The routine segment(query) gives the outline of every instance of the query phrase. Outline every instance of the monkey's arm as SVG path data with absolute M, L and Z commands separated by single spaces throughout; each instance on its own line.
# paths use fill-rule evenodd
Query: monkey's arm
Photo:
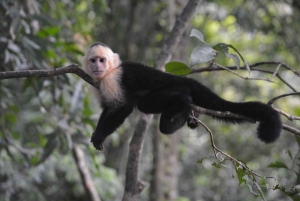
M 129 115 L 133 110 L 133 106 L 129 105 L 125 105 L 125 106 L 114 108 L 104 107 L 104 109 L 101 115 L 95 131 L 92 136 L 91 141 L 96 149 L 101 150 L 103 150 L 103 146 L 102 144 L 106 137 L 113 133 L 124 121 Z

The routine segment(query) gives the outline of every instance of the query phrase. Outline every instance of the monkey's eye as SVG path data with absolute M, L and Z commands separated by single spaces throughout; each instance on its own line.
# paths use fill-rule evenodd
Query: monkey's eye
M 103 63 L 104 62 L 104 58 L 100 58 L 100 62 Z
M 96 59 L 90 59 L 91 62 L 94 63 L 96 62 Z

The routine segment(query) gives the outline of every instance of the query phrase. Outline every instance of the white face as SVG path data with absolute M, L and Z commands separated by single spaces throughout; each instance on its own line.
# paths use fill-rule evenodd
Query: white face
M 111 48 L 101 46 L 100 44 L 89 49 L 86 55 L 83 59 L 83 66 L 85 71 L 96 80 L 101 81 L 102 78 L 109 72 L 120 65 L 120 62 L 118 54 L 112 52 Z

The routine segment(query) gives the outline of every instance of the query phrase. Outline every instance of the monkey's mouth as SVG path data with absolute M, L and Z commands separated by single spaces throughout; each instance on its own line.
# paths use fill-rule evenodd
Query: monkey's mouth
M 104 72 L 102 71 L 93 71 L 93 74 L 98 75 L 100 75 Z

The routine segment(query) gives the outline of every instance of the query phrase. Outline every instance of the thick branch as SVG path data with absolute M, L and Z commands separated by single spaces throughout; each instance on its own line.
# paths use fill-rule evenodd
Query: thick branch
M 145 187 L 146 186 L 144 182 L 139 180 L 139 170 L 138 172 L 139 166 L 140 156 L 142 152 L 144 139 L 145 134 L 150 121 L 151 121 L 153 115 L 141 115 L 139 120 L 135 128 L 135 131 L 131 141 L 130 144 L 129 156 L 127 166 L 126 174 L 125 189 L 123 199 L 123 201 L 138 200 L 139 195 Z
M 255 123 L 255 120 L 252 119 L 247 117 L 226 111 L 225 112 L 212 110 L 204 108 L 192 104 L 190 105 L 192 110 L 200 114 L 211 115 L 209 116 L 219 117 L 223 117 L 239 119 L 247 121 L 253 123 Z M 300 136 L 300 130 L 297 129 L 284 124 L 282 125 L 282 129 L 286 130 L 295 135 Z M 287 116 L 291 121 L 295 119 L 298 120 L 298 118 L 296 117 L 288 117 L 291 116 L 292 115 L 284 114 L 283 113 L 283 112 L 277 109 L 274 110 L 276 110 L 281 114 L 285 116 Z M 193 118 L 197 121 L 201 121 L 195 117 Z
M 172 30 L 164 44 L 160 53 L 156 59 L 154 66 L 156 68 L 162 70 L 164 66 L 170 59 L 181 38 L 182 35 L 195 12 L 201 0 L 189 0 L 189 1 L 181 14 L 179 18 L 177 18 L 176 22 Z
M 232 113 L 233 112 L 225 111 L 226 112 L 212 110 L 200 107 L 195 105 L 191 105 L 191 109 L 201 114 L 204 114 L 217 117 L 222 117 L 231 118 L 240 119 L 253 123 L 257 122 L 256 121 L 250 118 L 240 115 Z
M 138 163 L 140 159 L 140 152 L 136 152 L 136 149 L 141 150 L 143 146 L 143 140 L 133 140 L 139 136 L 144 136 L 139 133 L 144 133 L 152 118 L 152 115 L 148 115 L 142 114 L 139 122 L 135 128 L 139 128 L 141 127 L 145 130 L 136 130 L 130 144 L 130 149 L 127 168 L 126 173 L 126 182 L 123 200 L 137 200 L 138 197 L 142 189 L 138 190 L 141 186 L 139 181 L 138 174 Z M 189 0 L 189 1 L 180 16 L 177 20 L 162 49 L 156 60 L 155 59 L 154 67 L 162 70 L 163 66 L 169 61 L 184 31 L 196 10 L 197 7 L 201 0 Z M 147 126 L 140 126 L 139 124 L 144 124 Z M 143 118 L 146 121 L 142 121 Z
M 80 68 L 79 68 L 77 64 L 73 64 L 65 67 L 48 70 L 32 70 L 16 71 L 12 71 L 0 72 L 0 80 L 17 78 L 34 77 L 52 77 L 68 73 L 72 73 L 77 75 L 84 80 L 93 86 L 97 88 L 97 83 L 94 83 L 93 79 Z

